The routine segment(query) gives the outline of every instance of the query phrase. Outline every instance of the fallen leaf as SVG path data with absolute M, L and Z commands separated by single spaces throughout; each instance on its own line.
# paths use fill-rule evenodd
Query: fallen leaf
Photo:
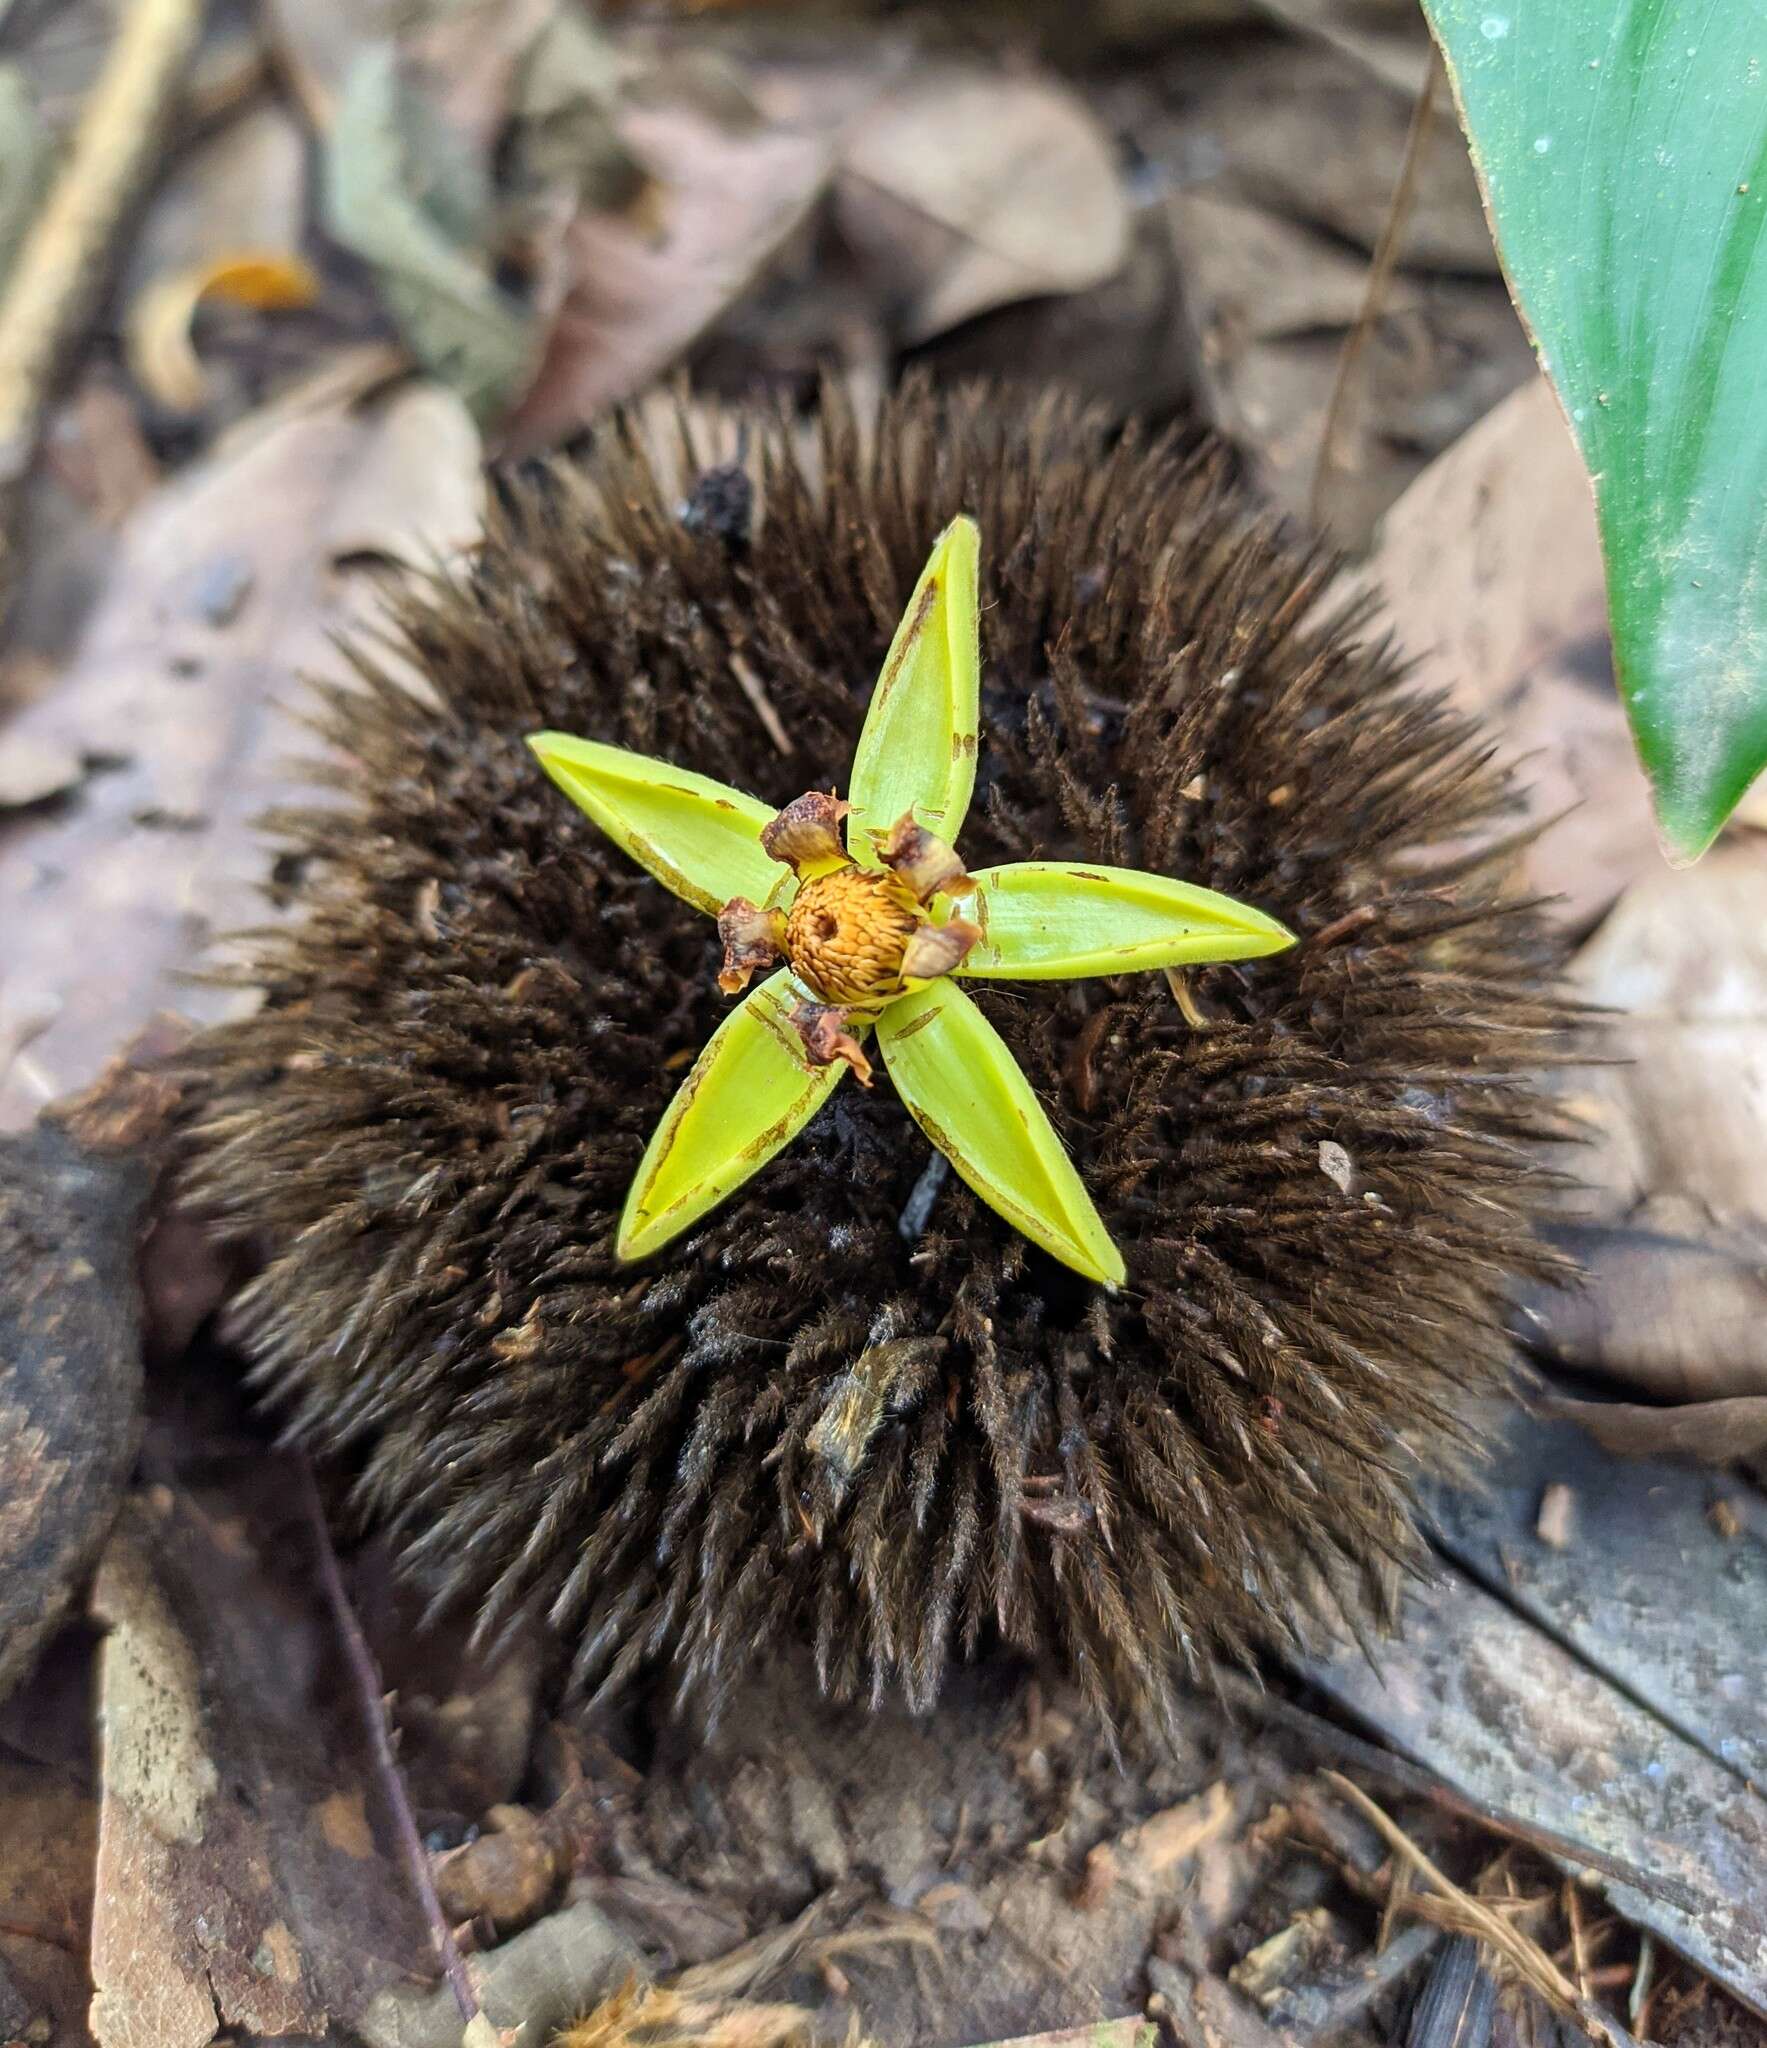
M 916 361 L 938 381 L 951 382 L 968 377 L 998 377 L 1003 364 L 1024 384 L 1059 383 L 1121 420 L 1171 417 L 1195 408 L 1195 350 L 1182 314 L 1182 267 L 1159 205 L 1151 202 L 1133 210 L 1128 257 L 1107 281 L 1088 291 L 1016 302 L 976 316 L 959 329 L 935 338 L 916 352 Z M 887 329 L 891 309 L 879 308 L 879 328 Z M 717 345 L 723 348 L 730 323 L 721 323 Z
M 107 1629 L 100 1655 L 101 1798 L 92 1939 L 93 2029 L 101 2048 L 204 2048 L 219 2026 L 272 2035 L 349 2028 L 390 1987 L 432 1977 L 437 1964 L 426 1923 L 392 1853 L 390 1814 L 369 1754 L 360 1703 L 344 1675 L 340 1645 L 316 1584 L 314 1533 L 301 1514 L 302 1487 L 288 1462 L 261 1451 L 202 1461 L 202 1483 L 161 1484 L 127 1506 L 97 1577 L 93 1611 Z M 363 1826 L 338 1829 L 340 1800 Z
M 1519 856 L 1518 885 L 1559 899 L 1558 916 L 1587 938 L 1570 971 L 1577 994 L 1612 1016 L 1601 1028 L 1602 1064 L 1567 1075 L 1564 1094 L 1590 1136 L 1567 1166 L 1578 1182 L 1553 1235 L 1585 1268 L 1581 1287 L 1539 1293 L 1526 1303 L 1532 1341 L 1562 1366 L 1608 1374 L 1666 1400 L 1705 1401 L 1767 1389 L 1767 1092 L 1757 1052 L 1767 1015 L 1767 844 L 1739 825 L 1696 873 L 1666 871 L 1612 676 L 1601 566 L 1588 482 L 1550 387 L 1536 377 L 1427 470 L 1388 514 L 1367 573 L 1426 687 L 1441 688 L 1490 720 L 1520 771 L 1528 817 L 1553 823 Z
M 1122 266 L 1129 246 L 1129 208 L 1109 142 L 1081 101 L 1053 80 L 952 64 L 919 66 L 885 93 L 845 139 L 833 202 L 840 227 L 896 308 L 901 341 L 915 344 L 995 305 L 1046 294 L 1081 291 L 1100 283 Z
M 1600 559 L 1587 477 L 1549 386 L 1537 375 L 1433 463 L 1387 513 L 1365 575 L 1424 687 L 1441 688 L 1493 723 L 1510 758 L 1520 761 L 1528 817 L 1541 821 L 1571 813 L 1525 850 L 1519 876 L 1528 891 L 1562 898 L 1558 913 L 1572 931 L 1587 931 L 1634 877 L 1650 875 L 1661 865 L 1647 799 L 1613 683 Z
M 215 933 L 262 920 L 263 859 L 252 821 L 289 788 L 280 764 L 299 738 L 285 711 L 302 673 L 342 672 L 330 635 L 373 616 L 387 561 L 419 562 L 471 543 L 477 532 L 483 493 L 476 433 L 451 395 L 418 382 L 364 407 L 295 405 L 252 419 L 138 510 L 124 526 L 113 574 L 59 685 L 15 714 L 0 744 L 70 751 L 84 767 L 80 788 L 51 806 L 0 814 L 0 899 L 7 903 L 5 958 L 0 959 L 0 1129 L 27 1123 L 42 1103 L 86 1082 L 149 1015 L 171 1004 L 203 1020 L 229 1013 L 241 998 L 220 988 L 173 988 L 169 977 L 194 966 Z
M 369 264 L 396 324 L 425 367 L 456 391 L 478 418 L 497 414 L 528 382 L 536 357 L 537 327 L 531 310 L 496 281 L 492 245 L 494 198 L 488 165 L 401 71 L 395 46 L 378 44 L 359 53 L 347 78 L 325 155 L 325 216 L 331 235 Z
M 1538 1404 L 1548 1416 L 1577 1423 L 1608 1450 L 1625 1457 L 1688 1459 L 1722 1466 L 1767 1455 L 1767 1396 L 1756 1395 L 1693 1402 L 1677 1407 L 1550 1397 Z
M 627 213 L 585 209 L 563 228 L 557 244 L 557 307 L 534 380 L 502 431 L 502 452 L 523 455 L 555 441 L 658 376 L 728 308 L 805 219 L 827 182 L 833 157 L 828 139 L 732 119 L 685 98 L 662 104 L 631 106 L 620 123 L 621 137 L 657 180 L 655 232 Z
M 1584 1287 L 1534 1297 L 1527 1306 L 1536 1341 L 1567 1366 L 1610 1374 L 1661 1397 L 1691 1402 L 1767 1393 L 1767 1077 L 1760 1052 L 1767 1025 L 1767 844 L 1751 833 L 1729 837 L 1695 870 L 1671 871 L 1654 857 L 1574 960 L 1570 977 L 1579 996 L 1614 1013 L 1600 1036 L 1604 1062 L 1567 1077 L 1567 1102 L 1589 1134 L 1574 1163 L 1577 1188 L 1555 1233 L 1588 1269 Z

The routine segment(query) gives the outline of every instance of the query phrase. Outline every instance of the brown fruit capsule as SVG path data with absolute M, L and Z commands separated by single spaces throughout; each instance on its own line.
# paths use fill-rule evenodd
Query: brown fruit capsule
M 1159 1712 L 1185 1674 L 1261 1639 L 1307 1630 L 1424 1553 L 1411 1519 L 1413 1485 L 1475 1447 L 1465 1403 L 1504 1382 L 1508 1287 L 1551 1268 L 1531 1228 L 1547 1182 L 1534 1143 L 1556 1134 L 1534 1075 L 1564 1041 L 1549 931 L 1473 847 L 1502 827 L 1511 795 L 1474 724 L 1406 685 L 1397 656 L 1320 612 L 1327 569 L 1248 508 L 1213 453 L 1107 432 L 1062 399 L 908 392 L 862 432 L 831 395 L 810 463 L 771 414 L 750 421 L 747 460 L 766 485 L 745 551 L 679 521 L 692 469 L 650 466 L 637 431 L 599 434 L 587 468 L 525 487 L 470 569 L 405 599 L 404 647 L 435 693 L 422 702 L 358 650 L 365 688 L 331 695 L 325 717 L 350 785 L 281 826 L 306 909 L 253 945 L 264 1007 L 203 1041 L 193 1188 L 269 1260 L 240 1310 L 261 1383 L 302 1440 L 356 1460 L 361 1496 L 439 1599 L 549 1613 L 585 1686 L 624 1679 L 652 1658 L 716 1696 L 759 1644 L 807 1632 L 832 1692 L 933 1698 L 953 1654 L 998 1635 L 1067 1660 L 1107 1712 Z M 626 744 L 640 715 L 646 749 L 780 803 L 844 776 L 890 628 L 935 535 L 962 509 L 984 533 L 982 750 L 962 851 L 974 870 L 1034 856 L 1147 866 L 1267 907 L 1301 936 L 1293 950 L 1249 965 L 1187 970 L 1188 1018 L 1164 977 L 970 988 L 1051 1110 L 1135 1281 L 1109 1297 L 1051 1263 L 952 1178 L 926 1185 L 929 1147 L 887 1086 L 842 1091 L 784 1154 L 646 1267 L 616 1265 L 612 1230 L 643 1147 L 680 1075 L 725 1014 L 714 933 L 555 797 L 522 740 L 539 725 Z M 790 773 L 734 667 L 765 674 Z M 1356 1158 L 1354 1194 L 1319 1170 L 1322 1133 Z

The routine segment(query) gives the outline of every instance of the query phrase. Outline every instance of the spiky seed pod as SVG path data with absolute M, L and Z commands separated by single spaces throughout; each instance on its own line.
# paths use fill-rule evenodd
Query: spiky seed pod
M 1320 618 L 1328 567 L 1247 509 L 1209 449 L 1115 440 L 1069 402 L 908 391 L 863 428 L 831 394 L 805 443 L 786 421 L 751 422 L 754 528 L 740 549 L 681 510 L 710 451 L 685 430 L 657 457 L 631 419 L 609 429 L 591 460 L 516 493 L 470 572 L 410 597 L 398 630 L 434 701 L 417 701 L 358 649 L 362 688 L 325 699 L 333 800 L 277 821 L 299 914 L 254 945 L 263 1012 L 206 1038 L 194 1188 L 267 1256 L 241 1310 L 260 1381 L 301 1439 L 358 1460 L 360 1499 L 440 1599 L 548 1612 L 584 1685 L 622 1681 L 651 1659 L 713 1695 L 782 1631 L 807 1631 L 828 1690 L 933 1700 L 950 1657 L 997 1638 L 1062 1657 L 1111 1712 L 1160 1712 L 1183 1673 L 1323 1624 L 1422 1554 L 1411 1520 L 1415 1479 L 1470 1449 L 1464 1405 L 1507 1373 L 1505 1289 L 1549 1264 L 1531 1230 L 1552 1122 L 1533 1080 L 1562 1027 L 1547 929 L 1479 848 L 1512 805 L 1485 738 L 1344 618 Z M 523 736 L 546 726 L 659 754 L 778 802 L 843 774 L 890 634 L 932 538 L 962 508 L 983 532 L 984 741 L 964 852 L 972 865 L 1052 855 L 1164 870 L 1272 911 L 1301 936 L 1292 951 L 1241 966 L 1060 984 L 970 985 L 1049 1107 L 1129 1265 L 1114 1296 L 1057 1267 L 950 1177 L 927 1206 L 930 1149 L 888 1086 L 843 1090 L 785 1155 L 649 1265 L 616 1266 L 611 1238 L 634 1167 L 679 1075 L 725 1014 L 716 929 L 645 876 L 544 781 Z

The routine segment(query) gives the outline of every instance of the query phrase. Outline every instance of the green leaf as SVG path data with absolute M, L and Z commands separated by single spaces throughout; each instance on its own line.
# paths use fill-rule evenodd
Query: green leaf
M 1083 1276 L 1114 1289 L 1125 1279 L 1124 1262 L 1031 1086 L 1005 1043 L 972 1000 L 948 981 L 938 981 L 890 1006 L 878 1023 L 878 1037 L 891 1077 L 914 1119 L 972 1189 L 1019 1231 Z
M 1595 486 L 1619 682 L 1671 858 L 1697 858 L 1767 759 L 1767 335 L 1767 261 L 1758 260 L 1767 219 L 1767 23 L 1755 0 L 1425 0 L 1457 94 L 1512 289 L 1567 412 Z
M 531 735 L 528 743 L 553 781 L 624 851 L 679 897 L 715 918 L 734 895 L 765 902 L 786 872 L 761 849 L 759 833 L 775 814 L 767 804 L 712 779 L 638 753 L 554 732 Z
M 976 894 L 960 907 L 982 927 L 983 938 L 954 971 L 960 975 L 999 979 L 1064 979 L 1259 956 L 1292 946 L 1294 937 L 1277 921 L 1218 892 L 1137 870 L 1066 863 L 1015 863 L 976 873 Z
M 854 858 L 877 864 L 869 832 L 887 832 L 907 811 L 945 840 L 955 840 L 966 815 L 975 777 L 979 722 L 978 529 L 973 519 L 958 517 L 940 536 L 911 596 L 876 684 L 852 765 L 847 843 Z
M 630 1189 L 616 1238 L 616 1252 L 625 1261 L 644 1257 L 679 1234 L 742 1185 L 802 1130 L 849 1070 L 844 1061 L 813 1067 L 788 1013 L 801 994 L 788 971 L 782 969 L 749 993 L 713 1035 L 655 1129 Z

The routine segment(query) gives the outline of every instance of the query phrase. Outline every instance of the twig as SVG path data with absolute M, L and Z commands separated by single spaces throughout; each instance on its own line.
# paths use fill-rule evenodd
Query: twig
M 29 468 L 40 435 L 48 392 L 102 278 L 105 260 L 123 213 L 137 197 L 175 89 L 201 32 L 205 0 L 134 0 L 123 11 L 106 63 L 85 104 L 60 173 L 18 253 L 0 303 L 0 497 L 10 496 Z M 0 572 L 0 602 L 11 578 Z
M 1319 1752 L 1346 1763 L 1409 1796 L 1426 1799 L 1446 1811 L 1545 1854 L 1628 1885 L 1650 1898 L 1697 1914 L 1703 1903 L 1700 1895 L 1681 1881 L 1606 1853 L 1587 1842 L 1558 1833 L 1456 1790 L 1437 1776 L 1307 1710 L 1235 1672 L 1222 1673 L 1220 1687 L 1229 1702 L 1261 1718 L 1291 1728 Z
M 389 1737 L 381 1678 L 347 1593 L 309 1460 L 302 1456 L 295 1461 L 303 1508 L 314 1531 L 320 1585 L 334 1618 L 369 1739 L 375 1768 L 389 1807 L 399 1845 L 462 2020 L 470 2024 L 481 2010 L 436 1891 L 429 1863 Z
M 1321 526 L 1331 473 L 1336 464 L 1342 416 L 1354 376 L 1389 286 L 1411 210 L 1442 71 L 1441 56 L 1432 39 L 1428 67 L 1413 108 L 1395 188 L 1371 262 L 1363 297 L 1354 323 L 1340 353 L 1316 461 L 1310 497 L 1310 516 L 1315 526 Z
M 1393 1849 L 1463 1915 L 1469 1929 L 1513 1966 L 1525 1981 L 1564 2011 L 1574 2014 L 1595 2038 L 1613 2048 L 1635 2048 L 1625 2030 L 1580 1995 L 1578 1989 L 1533 1940 L 1483 1902 L 1454 1883 L 1367 1794 L 1339 1772 L 1325 1771 L 1325 1778 L 1378 1828 Z

